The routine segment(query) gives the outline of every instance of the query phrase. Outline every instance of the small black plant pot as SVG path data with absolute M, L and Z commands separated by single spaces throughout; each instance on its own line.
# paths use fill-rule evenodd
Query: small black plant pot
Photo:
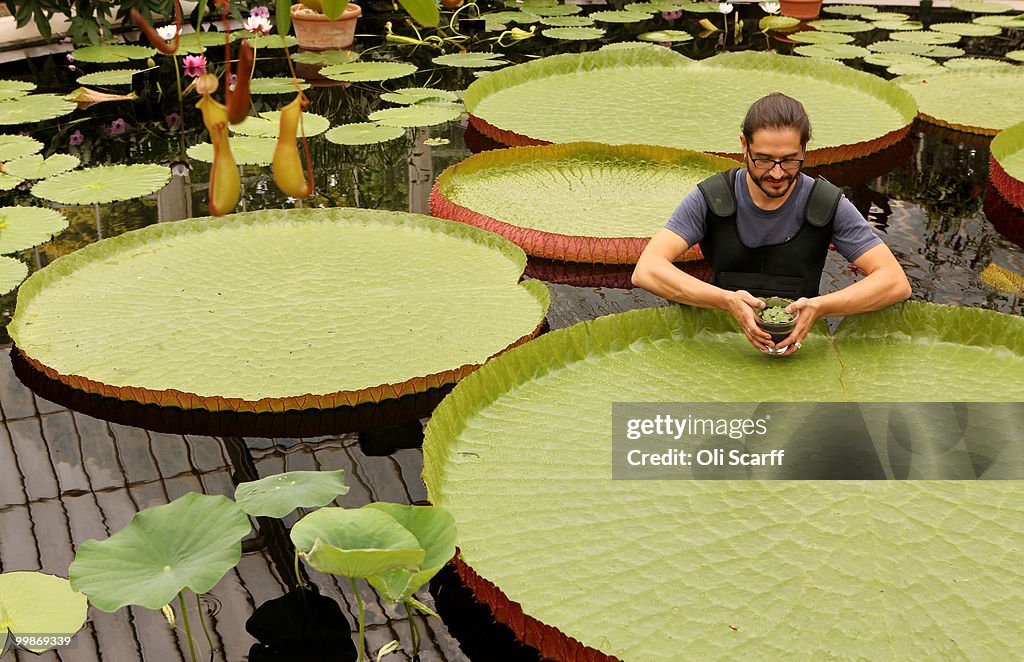
M 765 307 L 759 311 L 755 311 L 755 320 L 759 328 L 768 332 L 771 336 L 773 342 L 778 343 L 786 339 L 794 329 L 799 318 L 800 311 L 796 311 L 790 321 L 786 322 L 773 322 L 767 321 L 761 318 L 761 312 L 772 307 L 785 307 L 792 303 L 792 299 L 777 297 L 769 297 L 764 299 Z

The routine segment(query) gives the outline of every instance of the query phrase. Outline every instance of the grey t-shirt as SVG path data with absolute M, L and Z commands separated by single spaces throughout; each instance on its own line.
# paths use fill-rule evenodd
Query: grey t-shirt
M 747 246 L 752 248 L 783 243 L 794 237 L 804 223 L 804 212 L 814 180 L 805 174 L 800 174 L 789 197 L 778 209 L 766 211 L 754 204 L 746 183 L 746 169 L 739 169 L 735 179 L 735 191 L 737 203 L 737 227 L 740 239 Z M 842 195 L 834 218 L 832 241 L 836 248 L 848 261 L 853 262 L 865 252 L 882 242 L 852 202 Z M 688 246 L 692 246 L 704 238 L 708 205 L 699 189 L 694 188 L 679 205 L 665 226 L 686 241 Z

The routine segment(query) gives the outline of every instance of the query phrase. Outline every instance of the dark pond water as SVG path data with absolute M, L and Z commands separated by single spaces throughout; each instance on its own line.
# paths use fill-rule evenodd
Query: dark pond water
M 425 499 L 418 437 L 432 402 L 420 402 L 373 419 L 374 426 L 412 420 L 406 426 L 372 434 L 312 434 L 289 424 L 261 428 L 251 420 L 219 420 L 205 427 L 193 420 L 176 432 L 177 421 L 146 419 L 146 412 L 113 412 L 78 401 L 73 410 L 33 393 L 18 380 L 9 362 L 0 363 L 0 571 L 38 570 L 65 575 L 78 543 L 119 530 L 139 509 L 167 502 L 191 490 L 230 495 L 237 482 L 291 470 L 345 468 L 352 491 L 338 502 L 350 507 L 377 500 L 416 503 Z M 988 140 L 916 125 L 907 140 L 883 154 L 826 171 L 874 225 L 908 271 L 915 299 L 1022 314 L 1022 298 L 991 289 L 979 276 L 990 262 L 1024 273 L 1024 252 L 1019 245 L 1024 221 L 988 194 Z M 318 189 L 305 206 L 353 206 L 429 213 L 429 192 L 434 179 L 446 167 L 469 156 L 462 123 L 411 130 L 401 139 L 380 145 L 341 148 L 317 137 L 311 141 Z M 194 111 L 186 109 L 186 131 L 168 131 L 164 119 L 178 108 L 173 93 L 160 98 L 154 93 L 147 104 L 97 107 L 71 121 L 46 123 L 29 129 L 53 151 L 76 153 L 88 164 L 181 160 L 181 146 L 206 140 Z M 242 561 L 202 602 L 212 628 L 215 660 L 244 660 L 255 642 L 244 626 L 254 610 L 287 593 L 295 581 L 286 534 L 280 523 L 260 521 L 246 544 Z M 193 214 L 204 215 L 208 165 L 180 166 L 170 187 L 144 199 L 93 207 L 62 207 L 72 226 L 60 237 L 20 256 L 35 269 L 102 237 Z M 160 614 L 137 608 L 107 614 L 91 609 L 89 622 L 70 648 L 37 657 L 14 655 L 17 660 L 186 660 L 182 633 L 170 630 Z M 530 659 L 500 631 L 485 629 L 448 571 L 430 593 L 418 597 L 441 611 L 445 619 L 417 619 L 425 636 L 422 660 L 483 660 Z M 665 303 L 646 292 L 613 286 L 628 283 L 628 270 L 612 268 L 581 270 L 535 261 L 527 272 L 548 281 L 553 300 L 547 321 L 553 329 L 614 312 Z M 361 120 L 379 105 L 379 84 L 313 89 L 311 111 L 330 117 L 332 125 Z M 369 653 L 395 638 L 410 642 L 405 615 L 366 590 Z M 292 207 L 274 186 L 269 168 L 245 167 L 242 209 Z M 425 71 L 388 88 L 423 85 L 462 90 L 475 79 L 470 70 L 433 69 L 426 48 L 410 55 Z M 59 56 L 28 62 L 29 75 L 62 91 L 72 89 L 66 60 Z M 337 602 L 350 622 L 355 621 L 355 603 L 349 587 L 322 574 L 311 578 L 322 594 Z M 601 45 L 555 44 L 540 38 L 511 49 L 512 60 Z M 967 40 L 968 53 L 979 55 L 1022 47 L 1020 35 Z M 841 259 L 831 255 L 821 289 L 841 288 L 859 276 Z M 720 48 L 715 36 L 678 47 L 689 56 L 705 56 Z M 605 41 L 627 39 L 652 25 L 613 27 Z M 2 193 L 3 205 L 34 203 L 25 190 Z M 125 134 L 106 137 L 103 130 L 120 116 L 129 121 Z M 763 48 L 764 38 L 747 31 L 743 42 L 726 48 Z M 14 310 L 14 294 L 0 300 L 4 326 Z M 361 31 L 378 32 L 384 17 L 371 13 Z M 261 73 L 282 73 L 283 61 L 260 62 Z M 264 109 L 277 108 L 285 99 L 277 95 L 256 101 Z M 337 659 L 299 654 L 262 659 Z M 84 143 L 69 147 L 72 132 L 82 131 Z M 405 651 L 384 659 L 411 659 Z M 4 74 L 26 76 L 24 67 Z

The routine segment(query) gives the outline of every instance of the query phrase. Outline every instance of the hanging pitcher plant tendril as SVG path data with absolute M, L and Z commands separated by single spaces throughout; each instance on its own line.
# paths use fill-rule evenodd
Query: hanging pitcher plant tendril
M 162 38 L 156 30 L 141 14 L 134 6 L 130 11 L 131 18 L 137 29 L 146 37 L 153 47 L 163 54 L 172 55 L 176 53 L 179 47 L 183 20 L 180 0 L 174 0 L 176 33 L 172 42 L 168 42 Z

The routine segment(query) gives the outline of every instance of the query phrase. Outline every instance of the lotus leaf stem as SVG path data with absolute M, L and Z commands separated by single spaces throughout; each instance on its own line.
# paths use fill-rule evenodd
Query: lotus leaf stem
M 194 593 L 199 621 L 208 644 L 212 659 L 214 647 L 211 636 L 205 623 L 205 619 L 203 616 L 203 611 L 199 594 Z
M 421 639 L 419 633 L 415 620 L 415 614 L 408 601 L 403 601 L 403 605 L 405 609 L 409 623 L 410 631 L 413 647 L 413 657 L 417 656 L 419 653 Z
M 196 655 L 194 643 L 191 632 L 189 620 L 182 590 L 178 593 L 179 604 L 182 614 L 183 621 L 189 646 L 190 657 L 192 662 L 196 662 Z
M 350 579 L 357 604 L 358 614 L 358 662 L 362 662 L 364 658 L 365 638 L 364 609 L 362 599 L 354 577 Z
M 301 574 L 299 552 L 297 549 L 295 552 L 294 565 L 295 570 L 296 584 L 298 588 L 307 588 Z

